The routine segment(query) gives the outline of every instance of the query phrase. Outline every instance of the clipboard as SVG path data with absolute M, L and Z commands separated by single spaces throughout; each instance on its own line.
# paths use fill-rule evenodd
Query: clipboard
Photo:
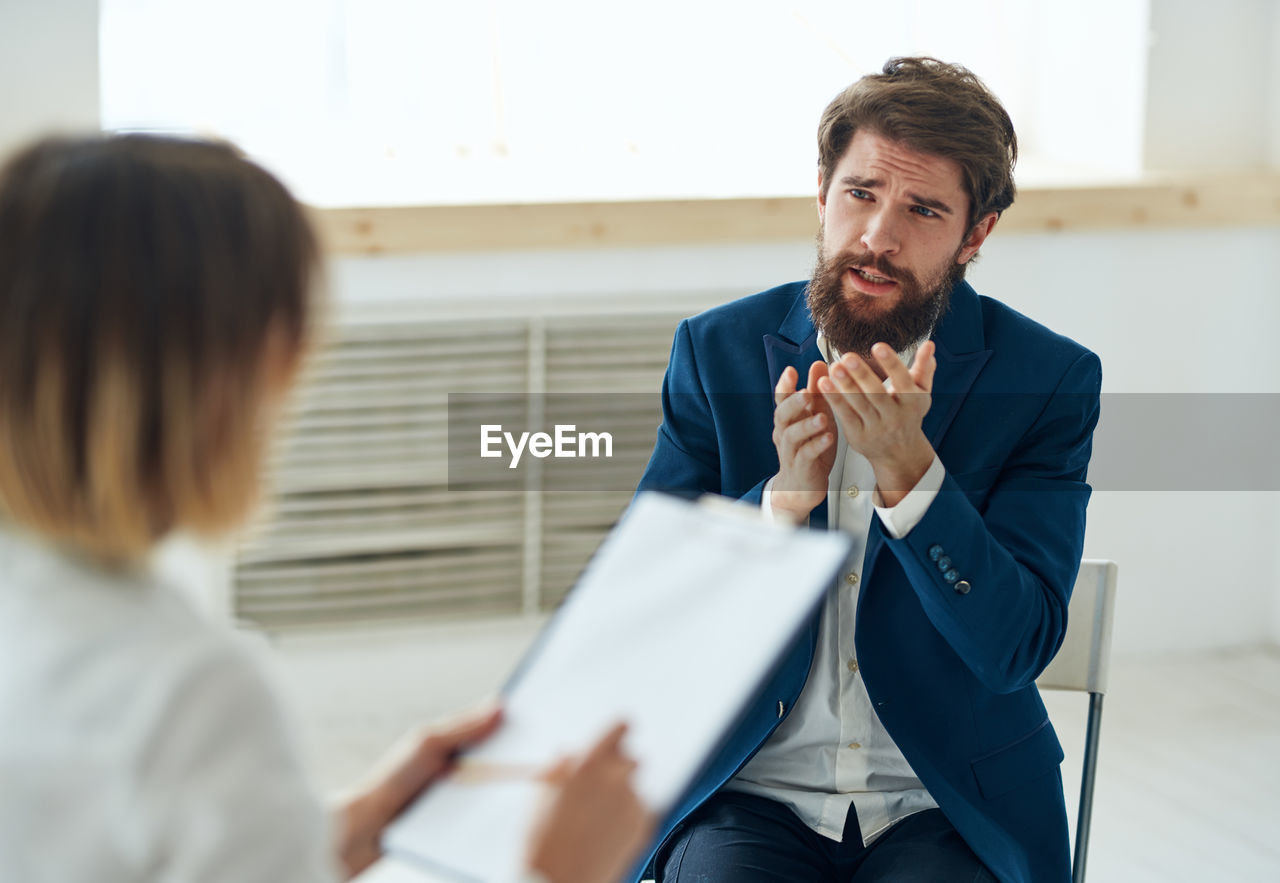
M 520 880 L 528 834 L 544 795 L 535 775 L 564 755 L 584 751 L 617 720 L 629 721 L 625 749 L 639 762 L 634 781 L 639 797 L 660 817 L 672 808 L 725 738 L 777 660 L 815 613 L 851 551 L 851 540 L 842 533 L 799 529 L 765 520 L 757 507 L 710 496 L 697 503 L 647 491 L 637 497 L 503 688 L 504 724 L 497 734 L 465 755 L 457 771 L 428 790 L 384 832 L 383 847 L 392 864 L 422 870 L 421 879 L 505 883 Z M 467 772 L 478 768 L 514 773 L 476 776 Z M 398 872 L 393 879 L 414 879 Z

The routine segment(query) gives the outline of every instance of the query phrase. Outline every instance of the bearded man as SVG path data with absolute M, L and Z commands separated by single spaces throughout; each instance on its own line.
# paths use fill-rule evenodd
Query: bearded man
M 659 881 L 976 881 L 1056 883 L 1071 876 L 1059 744 L 1034 683 L 1064 639 L 1069 596 L 1082 551 L 1092 434 L 1098 417 L 1101 370 L 1097 356 L 992 299 L 978 296 L 962 277 L 1014 194 L 1015 133 L 1002 105 L 969 70 L 925 58 L 906 58 L 854 83 L 826 108 L 819 127 L 818 261 L 813 276 L 719 307 L 679 324 L 663 389 L 664 419 L 641 488 L 720 493 L 760 505 L 770 516 L 852 534 L 856 551 L 851 563 L 663 829 L 651 866 Z

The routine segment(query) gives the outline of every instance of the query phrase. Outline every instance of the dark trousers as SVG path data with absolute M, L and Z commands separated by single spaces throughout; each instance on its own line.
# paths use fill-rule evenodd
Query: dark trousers
M 870 846 L 864 848 L 856 814 L 851 806 L 840 843 L 814 832 L 784 804 L 753 795 L 720 791 L 690 817 L 661 850 L 654 862 L 658 883 L 852 883 L 995 883 L 995 879 L 937 808 L 910 815 L 879 836 Z

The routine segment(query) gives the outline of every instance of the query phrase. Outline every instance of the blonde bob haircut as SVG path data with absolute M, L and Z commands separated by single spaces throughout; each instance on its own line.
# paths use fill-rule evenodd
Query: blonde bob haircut
M 308 343 L 319 264 L 318 245 L 304 212 L 281 183 L 226 144 L 134 135 L 47 139 L 22 150 L 0 170 L 0 520 L 98 559 L 127 564 L 141 559 L 158 540 L 176 528 L 211 535 L 233 528 L 247 516 L 257 497 L 268 407 L 287 386 Z

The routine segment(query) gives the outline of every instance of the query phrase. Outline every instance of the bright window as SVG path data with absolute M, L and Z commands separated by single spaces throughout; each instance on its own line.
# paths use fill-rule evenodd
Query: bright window
M 208 133 L 231 139 L 279 173 L 307 200 L 317 205 L 354 205 L 585 200 L 809 194 L 816 186 L 816 122 L 827 101 L 849 82 L 895 55 L 925 53 L 965 64 L 985 79 L 1010 109 L 1023 144 L 1022 181 L 1062 175 L 1101 177 L 1131 175 L 1139 170 L 1148 0 L 1080 0 L 1074 3 L 983 0 L 724 2 L 661 0 L 626 4 L 579 0 L 444 2 L 430 0 L 101 0 L 102 119 L 105 128 Z

